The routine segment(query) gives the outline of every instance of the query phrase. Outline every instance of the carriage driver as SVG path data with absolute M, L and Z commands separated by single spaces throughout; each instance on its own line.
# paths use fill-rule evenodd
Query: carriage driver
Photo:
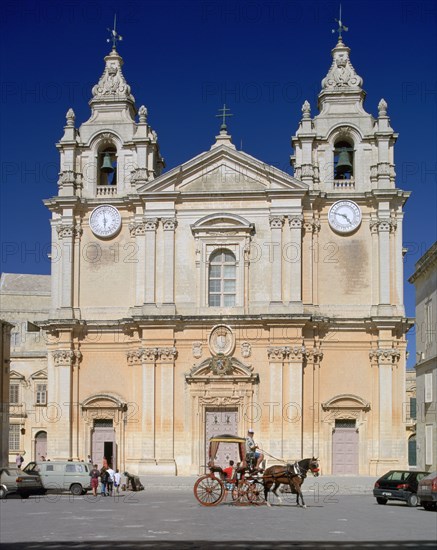
M 264 455 L 258 451 L 257 452 L 258 447 L 255 443 L 253 438 L 254 434 L 254 429 L 249 429 L 247 434 L 246 441 L 246 455 L 249 455 L 251 457 L 255 457 L 256 461 L 255 469 L 259 469 L 259 467 L 264 458 Z

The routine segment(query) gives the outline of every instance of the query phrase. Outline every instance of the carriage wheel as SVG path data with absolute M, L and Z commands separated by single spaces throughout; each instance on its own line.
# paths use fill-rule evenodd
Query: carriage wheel
M 206 475 L 199 478 L 194 485 L 194 494 L 199 503 L 205 506 L 214 506 L 219 504 L 223 500 L 225 493 L 225 489 L 222 482 L 218 479 L 209 475 Z
M 232 492 L 232 497 L 233 501 L 237 504 L 245 504 L 249 503 L 248 492 L 250 487 L 249 483 L 245 480 L 241 480 L 234 488 Z
M 249 487 L 247 496 L 249 501 L 254 504 L 260 504 L 265 502 L 264 495 L 264 484 L 259 481 L 255 481 L 249 485 L 251 486 Z

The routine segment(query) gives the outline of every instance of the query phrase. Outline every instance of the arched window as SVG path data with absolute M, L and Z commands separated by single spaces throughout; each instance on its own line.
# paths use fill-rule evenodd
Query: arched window
M 350 180 L 353 176 L 354 170 L 353 166 L 354 162 L 354 150 L 352 146 L 349 142 L 343 140 L 335 143 L 334 152 L 334 179 L 339 180 L 343 179 Z
M 115 146 L 111 145 L 101 150 L 98 155 L 98 174 L 97 181 L 98 185 L 117 185 L 117 161 L 116 150 Z
M 209 285 L 209 306 L 222 307 L 231 307 L 236 305 L 236 259 L 234 254 L 228 249 L 220 249 L 213 252 L 210 257 L 209 268 L 209 277 L 208 281 Z

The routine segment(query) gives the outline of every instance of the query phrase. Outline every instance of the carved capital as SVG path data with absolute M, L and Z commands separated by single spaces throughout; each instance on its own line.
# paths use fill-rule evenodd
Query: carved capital
M 284 216 L 270 216 L 269 220 L 271 229 L 279 229 L 283 226 L 285 218 Z
M 145 230 L 148 231 L 156 231 L 156 230 L 158 226 L 158 218 L 147 218 L 143 221 L 145 221 Z
M 303 224 L 303 216 L 299 215 L 300 216 L 293 216 L 289 217 L 289 227 L 293 229 L 301 229 Z
M 157 348 L 157 352 L 158 358 L 161 361 L 169 361 L 173 362 L 176 359 L 177 355 L 177 351 L 175 347 L 169 347 L 167 348 Z
M 400 358 L 400 351 L 394 348 L 382 349 L 384 348 L 378 348 L 369 352 L 369 356 L 372 362 L 379 364 L 394 364 L 398 362 Z
M 73 238 L 75 234 L 76 229 L 74 225 L 58 225 L 56 228 L 58 235 L 59 239 L 69 238 Z
M 56 350 L 52 352 L 52 354 L 54 360 L 54 364 L 56 367 L 65 366 L 72 366 L 76 362 L 80 362 L 82 358 L 82 354 L 80 351 L 66 350 Z
M 134 222 L 129 224 L 129 228 L 130 234 L 132 237 L 144 235 L 145 233 L 145 224 L 141 222 Z
M 389 232 L 395 232 L 397 225 L 397 221 L 395 218 L 385 219 L 378 218 L 370 221 L 369 227 L 372 233 Z
M 173 231 L 175 230 L 177 225 L 177 221 L 176 218 L 164 218 L 162 219 L 163 227 L 164 231 Z

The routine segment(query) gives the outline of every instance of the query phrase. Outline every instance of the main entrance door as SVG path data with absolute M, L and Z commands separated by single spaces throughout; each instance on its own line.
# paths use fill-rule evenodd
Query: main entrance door
M 209 441 L 211 437 L 225 434 L 234 435 L 238 435 L 238 414 L 236 409 L 218 408 L 220 409 L 208 410 L 207 408 L 205 415 L 205 455 L 206 459 L 205 464 L 208 462 L 209 446 Z M 229 460 L 233 460 L 236 464 L 239 460 L 238 447 L 235 443 L 221 443 L 215 460 L 215 464 L 223 468 L 229 466 Z
M 332 460 L 333 467 L 332 474 L 335 475 L 358 474 L 359 468 L 358 460 L 359 440 L 359 436 L 355 426 L 355 420 L 336 420 L 335 429 L 332 442 L 333 453 Z
M 91 455 L 93 464 L 97 464 L 102 467 L 104 457 L 109 465 L 110 463 L 114 469 L 116 468 L 117 448 L 116 444 L 115 431 L 112 425 L 112 420 L 94 420 L 94 428 L 92 434 Z

